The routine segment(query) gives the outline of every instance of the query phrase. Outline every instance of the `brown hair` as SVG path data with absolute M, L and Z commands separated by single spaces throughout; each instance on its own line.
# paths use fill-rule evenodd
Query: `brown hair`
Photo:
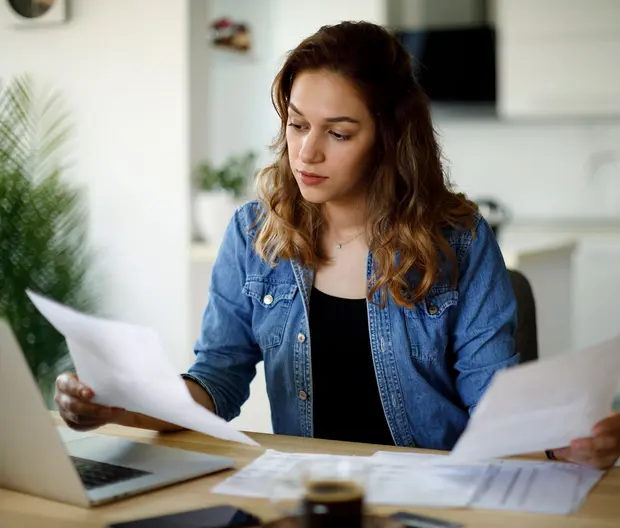
M 369 298 L 380 288 L 384 304 L 387 290 L 399 305 L 410 307 L 428 294 L 442 269 L 442 254 L 452 263 L 452 282 L 457 280 L 456 258 L 442 231 L 447 227 L 473 229 L 476 206 L 462 195 L 451 191 L 443 170 L 427 99 L 413 73 L 411 58 L 403 46 L 382 27 L 366 22 L 345 22 L 332 26 L 325 26 L 299 44 L 287 57 L 272 86 L 272 101 L 281 120 L 280 131 L 272 146 L 277 154 L 276 161 L 258 174 L 259 198 L 265 210 L 255 241 L 256 252 L 273 265 L 279 258 L 299 260 L 303 265 L 312 266 L 327 262 L 320 249 L 321 207 L 303 199 L 289 164 L 286 137 L 289 100 L 293 83 L 299 72 L 324 69 L 341 74 L 355 85 L 364 98 L 375 121 L 377 133 L 372 170 L 369 174 L 367 201 L 369 243 L 375 262 L 375 271 L 370 283 Z M 406 276 L 411 269 L 419 272 L 420 280 L 412 291 Z

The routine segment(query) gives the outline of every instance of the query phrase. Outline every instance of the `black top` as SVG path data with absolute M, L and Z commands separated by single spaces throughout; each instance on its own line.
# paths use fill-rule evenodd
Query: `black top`
M 394 445 L 381 403 L 371 352 L 366 299 L 346 299 L 330 296 L 313 287 L 310 304 L 310 323 L 313 399 L 314 436 L 318 438 L 379 444 Z

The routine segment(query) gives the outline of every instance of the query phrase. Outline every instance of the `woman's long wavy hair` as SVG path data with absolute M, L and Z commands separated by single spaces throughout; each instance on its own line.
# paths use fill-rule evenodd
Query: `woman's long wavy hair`
M 383 305 L 388 291 L 397 304 L 409 307 L 425 298 L 441 273 L 443 261 L 452 261 L 451 272 L 453 284 L 457 279 L 456 257 L 445 236 L 445 228 L 472 229 L 477 206 L 450 189 L 442 167 L 440 150 L 436 140 L 427 99 L 413 73 L 411 57 L 400 43 L 382 27 L 366 22 L 344 22 L 336 25 L 323 27 L 290 52 L 272 85 L 272 101 L 281 120 L 280 131 L 272 146 L 277 154 L 275 162 L 261 171 L 258 177 L 258 193 L 265 212 L 259 224 L 255 245 L 258 254 L 273 265 L 280 259 L 296 259 L 304 265 L 312 267 L 328 262 L 319 242 L 322 226 L 321 205 L 307 202 L 302 196 L 289 164 L 286 131 L 291 88 L 297 76 L 304 71 L 328 70 L 342 75 L 356 86 L 374 117 L 377 134 L 373 162 L 368 171 L 367 194 L 367 226 L 369 246 L 374 258 L 374 273 L 369 284 L 369 300 L 380 288 Z M 407 279 L 411 271 L 417 272 L 420 280 L 412 287 Z

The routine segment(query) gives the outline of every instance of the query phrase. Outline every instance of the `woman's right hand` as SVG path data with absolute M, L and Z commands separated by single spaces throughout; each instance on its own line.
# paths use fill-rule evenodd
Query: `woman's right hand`
M 113 422 L 124 413 L 124 409 L 99 405 L 91 402 L 94 395 L 92 390 L 80 382 L 76 374 L 72 372 L 67 372 L 59 375 L 56 380 L 55 400 L 62 418 L 70 428 L 80 431 L 88 431 Z

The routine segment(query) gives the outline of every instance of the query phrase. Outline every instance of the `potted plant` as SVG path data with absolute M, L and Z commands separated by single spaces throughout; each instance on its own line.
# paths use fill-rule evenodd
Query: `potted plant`
M 248 183 L 254 175 L 255 169 L 256 154 L 252 152 L 230 156 L 221 167 L 217 168 L 208 162 L 200 163 L 195 172 L 195 178 L 196 194 L 194 204 L 194 218 L 198 232 L 202 239 L 208 243 L 216 245 L 220 243 L 226 228 L 237 206 L 241 203 L 246 192 Z
M 81 310 L 93 310 L 94 299 L 87 284 L 87 272 L 90 268 L 90 254 L 86 246 L 86 217 L 80 193 L 65 182 L 61 176 L 63 147 L 68 136 L 69 128 L 59 100 L 54 94 L 40 97 L 35 92 L 33 82 L 27 77 L 20 77 L 0 88 L 0 318 L 6 319 L 11 326 L 48 404 L 51 408 L 55 377 L 60 371 L 70 368 L 71 364 L 65 340 L 32 305 L 25 292 L 28 288 Z

